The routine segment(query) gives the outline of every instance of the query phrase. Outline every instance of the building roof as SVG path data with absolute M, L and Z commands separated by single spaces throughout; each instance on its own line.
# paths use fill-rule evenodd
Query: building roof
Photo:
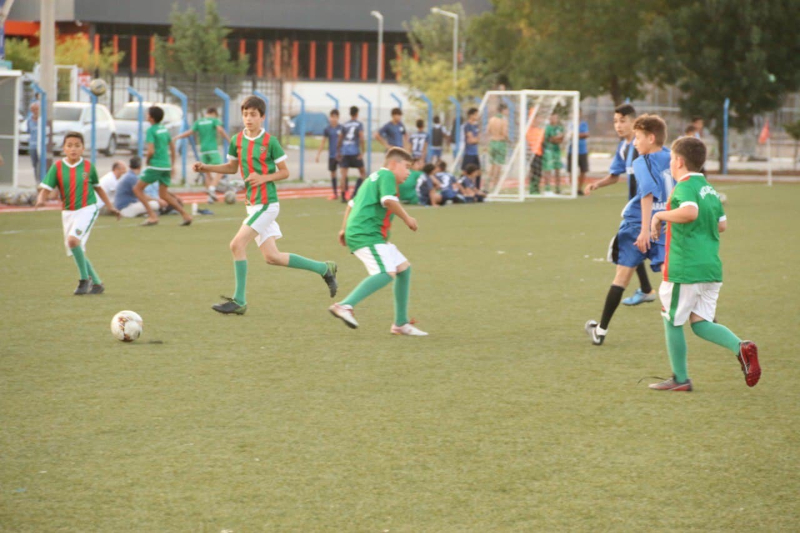
M 377 31 L 377 20 L 370 15 L 371 10 L 379 10 L 384 16 L 385 32 L 404 32 L 403 23 L 414 17 L 425 17 L 433 6 L 442 5 L 441 0 L 338 0 L 334 1 L 316 0 L 223 0 L 218 2 L 220 13 L 230 28 L 265 28 L 336 31 Z M 192 8 L 202 13 L 204 0 L 138 0 L 131 2 L 100 0 L 57 0 L 56 20 L 61 21 L 79 21 L 85 23 L 111 23 L 157 25 L 168 25 L 170 12 L 176 3 L 181 9 Z M 10 12 L 9 20 L 39 20 L 39 1 L 16 1 Z M 474 15 L 491 9 L 490 0 L 460 0 L 467 14 Z

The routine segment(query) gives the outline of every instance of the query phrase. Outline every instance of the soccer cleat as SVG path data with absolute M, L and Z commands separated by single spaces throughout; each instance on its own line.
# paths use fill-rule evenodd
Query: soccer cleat
M 390 329 L 390 333 L 394 335 L 419 336 L 428 336 L 428 333 L 421 330 L 417 328 L 413 325 L 411 323 L 407 323 L 402 326 L 397 326 L 393 324 Z
M 750 341 L 744 341 L 740 344 L 739 353 L 737 356 L 743 372 L 745 376 L 746 383 L 749 387 L 753 387 L 758 383 L 761 374 L 761 370 L 758 358 L 758 350 L 756 344 Z
M 330 293 L 330 297 L 334 297 L 336 295 L 338 287 L 336 276 L 338 268 L 335 262 L 331 261 L 326 261 L 327 269 L 326 273 L 322 276 L 328 286 Z
M 342 320 L 346 325 L 352 329 L 356 329 L 358 327 L 358 323 L 354 317 L 354 311 L 352 306 L 335 303 L 329 307 L 329 312 L 334 316 Z
M 213 192 L 209 191 L 207 191 L 207 194 L 209 202 L 207 203 L 211 204 L 216 202 L 217 200 L 216 196 Z
M 327 199 L 332 200 L 337 200 L 339 198 L 338 194 L 334 193 Z
M 225 302 L 213 305 L 212 309 L 222 314 L 231 314 L 244 315 L 247 309 L 247 306 L 238 304 L 233 298 L 222 296 Z
M 653 390 L 670 391 L 686 391 L 688 392 L 693 390 L 692 381 L 688 378 L 686 382 L 682 383 L 677 382 L 674 376 L 673 377 L 658 383 L 649 384 L 649 388 Z
M 627 306 L 633 306 L 648 302 L 652 302 L 656 300 L 656 293 L 654 290 L 649 293 L 644 293 L 641 289 L 637 289 L 634 295 L 623 300 L 622 303 Z
M 98 284 L 93 283 L 90 292 L 89 290 L 89 294 L 102 294 L 104 291 L 104 287 L 102 283 Z
M 79 283 L 73 294 L 76 295 L 84 295 L 89 293 L 92 287 L 92 283 L 90 279 L 79 280 Z
M 193 219 L 187 219 L 189 220 L 185 220 L 179 225 L 182 226 L 190 226 L 192 223 Z
M 597 322 L 593 320 L 589 320 L 585 325 L 585 331 L 589 336 L 593 345 L 602 345 L 607 332 L 600 330 Z

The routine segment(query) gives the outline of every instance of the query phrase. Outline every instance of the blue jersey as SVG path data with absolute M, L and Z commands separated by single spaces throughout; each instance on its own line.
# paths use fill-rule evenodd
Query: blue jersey
M 441 184 L 442 189 L 447 189 L 452 188 L 452 185 L 456 182 L 455 178 L 452 174 L 445 172 L 440 172 L 435 175 Z
M 431 178 L 426 174 L 422 173 L 418 178 L 415 186 L 418 197 L 424 199 L 428 198 L 430 193 L 434 186 Z
M 640 228 L 642 223 L 641 204 L 641 199 L 649 194 L 653 194 L 653 203 L 652 214 L 665 210 L 668 199 L 674 186 L 674 181 L 670 172 L 670 150 L 663 147 L 659 152 L 639 156 L 633 163 L 633 167 L 637 185 L 636 195 L 631 199 L 625 207 L 622 214 L 625 222 Z M 664 231 L 657 242 L 664 244 Z
M 395 124 L 393 121 L 388 121 L 379 131 L 380 136 L 384 137 L 390 146 L 397 147 L 404 147 L 404 136 L 406 132 L 405 126 L 400 122 Z
M 588 145 L 587 138 L 579 138 L 578 145 L 578 153 L 581 155 L 588 154 Z M 587 121 L 581 121 L 579 125 L 579 134 L 589 134 L 589 127 Z M 570 154 L 572 150 L 572 142 L 569 142 L 569 148 L 568 150 Z
M 478 124 L 473 124 L 467 121 L 462 128 L 463 132 L 463 141 L 465 144 L 465 148 L 464 155 L 470 155 L 477 156 L 479 152 L 478 151 L 478 142 L 471 143 L 467 141 L 467 133 L 471 133 L 477 139 L 479 135 L 479 131 Z
M 133 190 L 140 178 L 130 170 L 124 175 L 122 176 L 118 183 L 114 198 L 114 205 L 119 211 L 140 200 L 134 194 Z
M 415 158 L 419 158 L 421 157 L 426 144 L 428 141 L 428 137 L 427 133 L 423 131 L 424 132 L 416 132 L 410 135 L 409 139 L 411 146 L 412 156 Z
M 363 126 L 361 122 L 351 119 L 342 126 L 341 132 L 342 137 L 341 155 L 346 156 L 355 156 L 360 154 L 360 137 L 363 130 Z
M 338 141 L 338 138 L 344 128 L 340 125 L 334 126 L 329 125 L 323 130 L 323 135 L 328 138 L 329 144 L 329 158 L 336 158 Z
M 467 189 L 474 189 L 475 185 L 473 181 L 467 176 L 462 176 L 460 180 L 459 179 L 461 186 Z
M 627 174 L 629 185 L 629 200 L 635 196 L 636 192 L 636 184 L 633 167 L 633 162 L 639 155 L 632 141 L 630 142 L 622 138 L 619 143 L 613 159 L 609 169 L 609 174 L 619 176 L 617 175 Z

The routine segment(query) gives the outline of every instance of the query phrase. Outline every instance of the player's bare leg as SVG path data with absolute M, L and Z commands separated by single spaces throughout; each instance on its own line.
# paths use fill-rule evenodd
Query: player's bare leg
M 142 204 L 147 212 L 147 218 L 143 225 L 154 225 L 158 223 L 159 219 L 149 204 L 149 201 L 144 193 L 144 190 L 147 185 L 144 181 L 139 180 L 133 188 L 133 193 Z
M 271 237 L 262 243 L 259 249 L 267 264 L 311 271 L 321 275 L 328 286 L 331 297 L 335 296 L 338 286 L 336 279 L 337 267 L 336 263 L 331 261 L 323 262 L 316 261 L 296 254 L 280 252 L 276 243 L 276 237 Z
M 182 217 L 184 221 L 181 225 L 186 226 L 190 225 L 193 219 L 183 208 L 175 196 L 174 196 L 169 192 L 168 187 L 163 184 L 159 184 L 159 195 L 161 199 L 165 201 L 177 211 Z

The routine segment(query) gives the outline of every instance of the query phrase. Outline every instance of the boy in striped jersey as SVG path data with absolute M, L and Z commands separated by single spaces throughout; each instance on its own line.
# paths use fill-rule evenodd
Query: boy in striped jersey
M 214 310 L 223 314 L 245 314 L 247 307 L 245 293 L 247 270 L 246 248 L 251 241 L 255 240 L 267 264 L 306 270 L 320 274 L 328 286 L 331 297 L 335 296 L 337 288 L 336 276 L 337 266 L 333 261 L 319 262 L 294 254 L 279 252 L 275 241 L 283 235 L 276 220 L 279 213 L 279 206 L 275 182 L 289 178 L 289 171 L 286 164 L 287 157 L 278 141 L 261 127 L 266 111 L 265 101 L 255 96 L 248 96 L 241 106 L 244 129 L 231 140 L 227 163 L 219 165 L 209 165 L 198 162 L 193 166 L 196 172 L 216 172 L 231 175 L 240 169 L 246 185 L 246 202 L 247 216 L 230 244 L 235 266 L 235 292 L 232 298 L 225 297 L 225 302 L 211 306 Z
M 417 230 L 417 221 L 405 211 L 397 196 L 398 184 L 403 183 L 409 175 L 412 156 L 402 147 L 391 147 L 387 152 L 384 166 L 366 179 L 354 199 L 350 201 L 344 215 L 343 226 L 339 234 L 339 244 L 348 247 L 353 254 L 364 263 L 369 275 L 343 300 L 329 307 L 330 314 L 342 320 L 351 329 L 359 327 L 354 315 L 353 307 L 394 280 L 395 320 L 389 331 L 395 335 L 424 336 L 428 334 L 413 326 L 408 316 L 408 303 L 410 295 L 411 265 L 395 245 L 388 242 L 390 224 L 393 216 L 400 217 L 413 232 Z
M 67 255 L 73 257 L 79 272 L 79 283 L 74 295 L 99 294 L 105 290 L 102 282 L 85 253 L 86 244 L 93 225 L 98 216 L 97 195 L 108 208 L 109 212 L 119 219 L 120 214 L 99 184 L 98 175 L 95 168 L 81 156 L 84 150 L 84 142 L 82 134 L 78 132 L 68 132 L 64 137 L 62 152 L 66 156 L 52 165 L 40 187 L 36 207 L 43 207 L 50 192 L 57 188 L 63 201 L 62 222 Z
M 651 389 L 670 391 L 691 391 L 693 387 L 687 371 L 687 348 L 683 327 L 686 322 L 690 322 L 692 331 L 700 338 L 724 347 L 737 356 L 748 386 L 753 387 L 759 381 L 761 373 L 756 344 L 749 341 L 743 341 L 726 327 L 715 322 L 717 301 L 722 284 L 722 264 L 719 255 L 720 234 L 727 228 L 727 219 L 718 194 L 701 172 L 706 159 L 706 148 L 702 140 L 687 136 L 676 140 L 672 145 L 670 167 L 672 174 L 678 181 L 670 196 L 665 211 L 656 212 L 651 221 L 651 235 L 654 240 L 659 238 L 662 224 L 666 222 L 666 257 L 663 268 L 663 281 L 659 290 L 665 329 L 667 349 L 673 373 L 673 378 L 649 385 Z

